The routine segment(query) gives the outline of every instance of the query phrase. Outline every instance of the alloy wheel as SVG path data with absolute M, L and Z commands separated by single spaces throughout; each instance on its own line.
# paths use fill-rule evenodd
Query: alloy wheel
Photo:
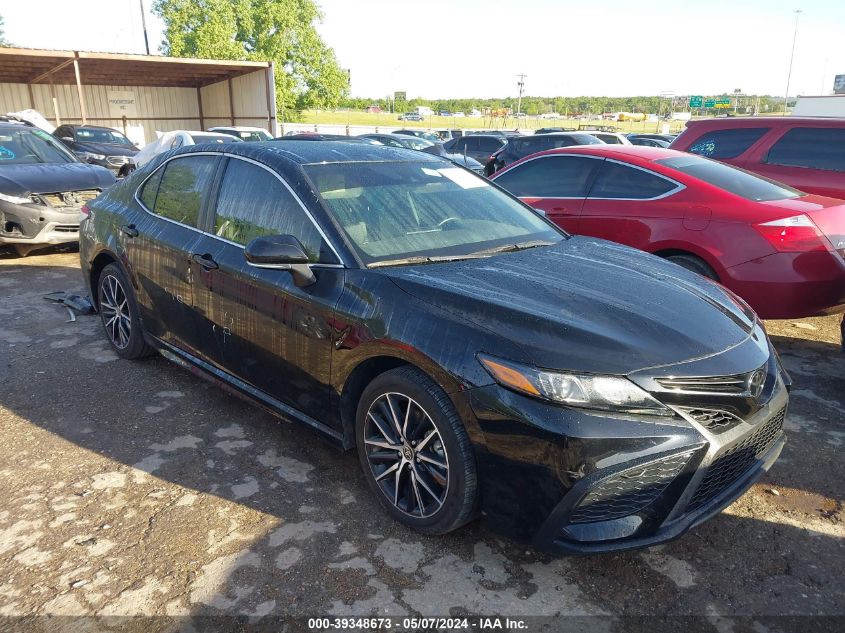
M 119 349 L 124 349 L 130 344 L 131 328 L 131 318 L 127 296 L 120 281 L 114 275 L 107 275 L 101 282 L 100 310 L 102 314 L 104 327 L 113 344 Z
M 444 504 L 449 488 L 449 463 L 444 443 L 436 426 L 429 415 L 418 402 L 403 394 L 392 392 L 383 394 L 372 403 L 367 413 L 364 428 L 365 453 L 375 481 L 386 498 L 400 511 L 415 518 L 427 518 L 437 513 Z

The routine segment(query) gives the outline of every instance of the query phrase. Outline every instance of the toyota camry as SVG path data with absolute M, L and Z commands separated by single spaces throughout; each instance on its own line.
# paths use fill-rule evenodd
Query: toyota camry
M 322 432 L 344 449 L 355 449 L 371 492 L 394 519 L 426 534 L 444 534 L 480 516 L 495 530 L 558 552 L 598 552 L 645 546 L 676 537 L 729 505 L 771 466 L 781 451 L 789 380 L 756 315 L 741 299 L 716 283 L 655 256 L 596 238 L 572 237 L 496 185 L 440 157 L 402 149 L 347 142 L 288 142 L 186 147 L 163 154 L 89 204 L 81 229 L 81 263 L 110 345 L 122 359 L 139 359 L 156 351 L 271 412 Z

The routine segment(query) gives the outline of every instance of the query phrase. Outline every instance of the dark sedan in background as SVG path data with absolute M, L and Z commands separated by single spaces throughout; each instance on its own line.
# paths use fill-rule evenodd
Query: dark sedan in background
M 356 452 L 371 491 L 393 518 L 428 535 L 452 531 L 481 513 L 495 529 L 558 551 L 597 552 L 649 545 L 675 537 L 728 505 L 774 462 L 782 447 L 788 379 L 756 315 L 735 295 L 700 276 L 645 253 L 598 239 L 571 237 L 492 183 L 443 159 L 418 152 L 355 142 L 289 142 L 186 148 L 163 155 L 92 202 L 82 228 L 80 255 L 84 277 L 96 302 L 107 339 L 120 357 L 134 360 L 155 351 L 279 415 L 302 422 Z
M 132 143 L 125 135 L 111 128 L 86 125 L 61 125 L 52 134 L 62 142 L 83 161 L 110 169 L 117 175 L 125 175 L 130 171 L 127 167 L 133 163 L 133 157 L 139 152 L 139 148 Z
M 23 123 L 0 122 L 0 244 L 11 244 L 21 257 L 34 250 L 52 245 L 77 242 L 83 204 L 96 197 L 115 180 L 113 173 L 101 167 L 82 162 L 59 141 L 43 130 Z
M 561 133 L 554 132 L 546 134 L 511 138 L 506 145 L 492 155 L 485 164 L 485 174 L 489 176 L 514 162 L 533 154 L 543 151 L 578 145 L 584 145 L 605 144 L 602 140 L 590 133 L 580 132 L 567 132 Z
M 379 134 L 366 134 L 354 138 L 364 138 L 374 140 L 390 147 L 413 149 L 421 151 L 445 158 L 459 165 L 483 175 L 483 166 L 471 157 L 447 152 L 442 143 L 435 143 L 419 137 L 397 134 L 377 133 Z

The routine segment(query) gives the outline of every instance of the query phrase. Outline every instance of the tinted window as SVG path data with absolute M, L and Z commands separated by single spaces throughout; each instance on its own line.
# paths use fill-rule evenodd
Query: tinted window
M 810 168 L 835 171 L 845 171 L 845 129 L 839 128 L 793 128 L 774 144 L 765 161 L 770 164 Z
M 497 139 L 491 138 L 477 138 L 478 147 L 479 151 L 492 153 L 499 149 L 503 144 L 503 142 Z
M 485 179 L 461 168 L 445 166 L 443 162 L 377 162 L 345 163 L 307 164 L 304 169 L 365 263 L 411 257 L 468 256 L 490 248 L 538 240 L 557 243 L 562 235 L 549 224 L 523 205 L 502 193 Z
M 763 201 L 794 198 L 804 194 L 787 186 L 737 168 L 722 163 L 693 156 L 657 160 L 656 163 L 672 168 L 739 196 L 756 201 Z
M 674 183 L 652 173 L 610 161 L 605 160 L 589 194 L 591 198 L 620 199 L 651 199 L 662 195 L 677 187 Z
M 311 261 L 336 261 L 311 220 L 291 193 L 274 174 L 260 167 L 241 160 L 230 159 L 226 169 L 218 199 L 214 230 L 216 235 L 244 246 L 257 237 L 269 235 L 293 235 L 302 243 Z
M 504 172 L 495 179 L 495 183 L 519 197 L 585 197 L 593 171 L 601 163 L 597 159 L 580 157 L 549 156 L 528 161 Z
M 688 148 L 688 152 L 716 159 L 733 158 L 739 156 L 764 135 L 771 128 L 739 128 L 720 130 L 706 133 Z
M 165 167 L 153 208 L 154 213 L 189 226 L 197 227 L 204 198 L 210 188 L 213 179 L 217 157 L 213 156 L 189 156 L 171 160 Z
M 152 210 L 155 208 L 155 203 L 158 190 L 162 175 L 164 172 L 164 168 L 159 168 L 144 184 L 139 193 L 139 197 L 141 201 L 147 209 Z

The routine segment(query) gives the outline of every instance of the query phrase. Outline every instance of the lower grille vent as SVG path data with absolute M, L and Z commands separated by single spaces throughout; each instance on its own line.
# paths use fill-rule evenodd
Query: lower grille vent
M 716 497 L 748 471 L 758 456 L 762 455 L 774 442 L 783 427 L 786 409 L 783 408 L 758 429 L 743 440 L 718 457 L 708 469 L 688 506 L 688 510 L 694 510 L 703 506 Z
M 682 470 L 693 453 L 687 452 L 668 457 L 664 459 L 620 472 L 598 483 L 579 503 L 570 516 L 570 523 L 579 523 L 604 521 L 630 515 L 648 506 L 661 494 Z

